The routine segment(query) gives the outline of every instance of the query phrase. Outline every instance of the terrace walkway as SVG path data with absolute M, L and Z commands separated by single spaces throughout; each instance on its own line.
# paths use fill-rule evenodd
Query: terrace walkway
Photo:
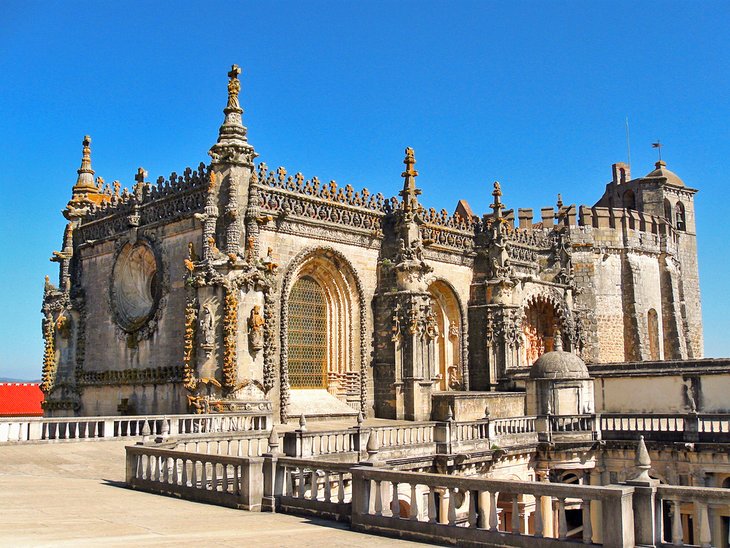
M 77 443 L 70 442 L 0 445 L 0 546 L 205 546 L 213 544 L 221 546 L 322 547 L 399 546 L 408 547 L 420 544 L 351 532 L 346 524 L 289 515 L 242 511 L 135 491 L 123 488 L 125 461 L 124 447 L 132 440 Z

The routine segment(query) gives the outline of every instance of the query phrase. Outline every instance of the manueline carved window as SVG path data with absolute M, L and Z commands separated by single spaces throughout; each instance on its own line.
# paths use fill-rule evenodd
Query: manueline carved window
M 290 388 L 326 388 L 327 374 L 327 305 L 325 293 L 319 284 L 312 277 L 304 276 L 293 285 L 288 304 L 288 355 Z

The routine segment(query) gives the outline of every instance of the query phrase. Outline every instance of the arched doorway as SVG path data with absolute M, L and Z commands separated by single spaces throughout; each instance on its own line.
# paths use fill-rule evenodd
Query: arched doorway
M 437 280 L 430 285 L 428 290 L 432 298 L 432 304 L 438 327 L 438 336 L 436 340 L 436 370 L 439 380 L 436 388 L 440 390 L 461 390 L 464 386 L 461 350 L 462 344 L 462 317 L 458 300 L 454 291 L 445 281 Z
M 324 291 L 314 279 L 308 276 L 303 276 L 297 280 L 293 286 L 289 299 L 288 308 L 289 327 L 288 334 L 289 382 L 292 389 L 311 388 L 327 388 L 327 333 L 328 329 L 326 296 Z

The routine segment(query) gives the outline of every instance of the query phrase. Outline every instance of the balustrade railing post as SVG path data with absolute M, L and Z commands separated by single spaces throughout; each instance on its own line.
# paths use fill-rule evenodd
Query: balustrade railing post
M 602 534 L 604 546 L 635 546 L 634 525 L 634 516 L 632 506 L 632 502 L 634 491 L 634 487 L 628 486 L 612 486 L 614 492 L 602 499 L 602 517 L 603 529 Z
M 696 412 L 685 415 L 684 420 L 684 425 L 683 440 L 687 442 L 699 442 L 699 417 Z
M 264 494 L 262 503 L 262 509 L 267 509 L 272 512 L 276 512 L 279 498 L 283 493 L 284 487 L 284 469 L 278 465 L 278 456 L 272 453 L 264 454 Z M 265 502 L 265 508 L 263 506 Z

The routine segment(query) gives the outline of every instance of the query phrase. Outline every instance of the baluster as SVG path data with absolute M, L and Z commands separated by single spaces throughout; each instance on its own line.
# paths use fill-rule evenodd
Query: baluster
M 467 495 L 469 498 L 468 523 L 468 526 L 472 528 L 476 528 L 478 521 L 477 508 L 478 500 L 478 491 L 470 490 Z
M 304 498 L 306 485 L 305 484 L 305 477 L 304 468 L 300 466 L 298 470 L 298 481 L 296 485 L 296 498 Z
M 183 487 L 184 486 L 188 486 L 188 460 L 184 458 L 182 461 L 182 478 L 181 478 Z
M 172 463 L 171 470 L 171 483 L 174 485 L 178 485 L 178 473 L 177 458 L 171 458 L 168 462 L 168 467 L 170 462 Z
M 235 495 L 241 495 L 241 478 L 240 469 L 241 465 L 235 465 L 233 468 L 233 475 L 234 473 L 233 481 L 234 479 L 233 491 Z
M 382 516 L 382 509 L 381 486 L 381 480 L 374 480 L 375 484 L 375 492 L 374 515 L 377 516 Z
M 227 493 L 229 489 L 229 479 L 228 475 L 229 471 L 229 465 L 227 464 L 223 464 L 222 467 L 223 476 L 222 477 L 222 492 Z
M 711 548 L 711 534 L 708 511 L 708 507 L 706 504 L 695 502 L 695 511 L 698 521 L 699 541 L 701 548 Z
M 581 504 L 583 524 L 583 544 L 591 544 L 592 540 L 592 533 L 591 512 L 590 510 L 591 502 L 592 501 L 584 499 Z
M 672 510 L 672 543 L 676 546 L 683 546 L 683 532 L 680 507 L 680 500 L 671 500 Z
M 291 476 L 290 472 L 290 468 L 283 464 L 281 465 L 282 471 L 282 476 L 283 480 L 282 493 L 283 496 L 291 496 L 292 490 Z
M 411 503 L 409 516 L 410 520 L 414 521 L 418 520 L 418 516 L 419 510 L 418 503 L 417 484 L 413 483 L 411 485 Z
M 343 503 L 345 502 L 345 498 L 344 473 L 340 471 L 339 475 L 338 496 L 337 494 L 338 503 Z
M 535 498 L 534 525 L 534 536 L 539 538 L 543 537 L 544 527 L 542 513 L 542 495 L 536 495 Z
M 449 493 L 449 497 L 447 513 L 448 525 L 455 525 L 456 519 L 456 489 L 452 488 L 447 491 Z
M 490 531 L 498 531 L 499 521 L 497 510 L 497 492 L 489 492 L 490 500 L 489 528 Z
M 437 523 L 437 515 L 435 495 L 435 491 L 433 486 L 429 486 L 428 499 L 428 523 Z
M 318 490 L 318 475 L 316 469 L 311 469 L 310 486 L 310 495 L 309 500 L 317 500 Z
M 391 482 L 392 493 L 391 500 L 390 508 L 391 512 L 393 518 L 400 518 L 400 509 L 398 495 L 398 482 Z
M 146 455 L 146 468 L 147 466 L 146 474 L 142 476 L 145 479 L 149 480 L 153 480 L 154 468 L 154 460 L 151 455 Z
M 520 517 L 518 495 L 513 493 L 512 500 L 512 514 L 511 523 L 512 533 L 516 535 L 521 535 L 520 526 Z
M 200 461 L 201 467 L 201 474 L 202 482 L 201 486 L 203 490 L 207 490 L 208 488 L 208 470 L 207 463 L 204 459 Z
M 558 539 L 562 540 L 566 539 L 567 535 L 567 523 L 565 513 L 565 499 L 566 498 L 562 497 L 558 499 Z
M 330 470 L 324 470 L 324 501 L 328 503 L 331 502 L 331 489 Z
M 214 491 L 218 491 L 219 480 L 218 477 L 217 463 L 213 462 L 211 464 L 212 471 L 211 482 L 211 490 Z

